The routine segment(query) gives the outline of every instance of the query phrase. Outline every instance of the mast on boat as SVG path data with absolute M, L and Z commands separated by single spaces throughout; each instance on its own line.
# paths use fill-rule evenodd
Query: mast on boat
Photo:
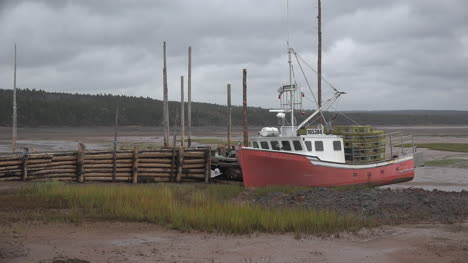
M 318 23 L 318 48 L 317 69 L 317 77 L 318 99 L 317 104 L 318 102 L 318 107 L 319 109 L 322 105 L 321 96 L 322 98 L 321 83 L 321 77 L 322 55 L 322 42 L 321 21 L 321 0 L 318 0 L 318 17 L 317 15 Z
M 284 92 L 286 95 L 289 90 L 289 101 L 287 97 L 281 103 L 281 109 L 277 110 L 270 110 L 270 112 L 278 112 L 278 118 L 285 119 L 285 115 L 279 115 L 291 111 L 290 117 L 291 121 L 290 126 L 284 126 L 284 121 L 281 130 L 281 134 L 284 136 L 295 136 L 298 130 L 305 126 L 310 120 L 322 111 L 325 110 L 333 104 L 345 92 L 341 92 L 332 87 L 335 91 L 334 95 L 323 104 L 322 103 L 322 92 L 321 88 L 322 76 L 322 42 L 321 19 L 321 0 L 318 0 L 318 47 L 317 70 L 317 79 L 318 97 L 316 101 L 317 105 L 317 109 L 301 123 L 296 126 L 294 115 L 296 99 L 295 93 L 298 89 L 297 85 L 293 81 L 293 77 L 292 54 L 293 54 L 297 57 L 296 53 L 289 45 L 289 40 L 288 43 L 288 53 L 289 75 L 289 85 L 282 86 L 279 90 L 281 100 Z M 327 121 L 323 119 L 321 123 L 327 125 Z M 297 103 L 301 105 L 302 101 Z
M 292 48 L 288 48 L 288 54 L 289 72 L 289 86 L 290 90 L 291 108 L 291 129 L 294 129 L 294 95 L 295 89 L 293 88 L 292 79 L 292 62 L 291 58 Z

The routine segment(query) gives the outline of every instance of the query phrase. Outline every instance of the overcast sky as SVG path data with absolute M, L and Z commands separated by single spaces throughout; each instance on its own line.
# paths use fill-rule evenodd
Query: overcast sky
M 170 100 L 180 100 L 180 75 L 187 76 L 187 47 L 191 44 L 193 51 L 192 85 L 194 101 L 226 104 L 226 83 L 232 83 L 233 103 L 241 105 L 242 69 L 247 67 L 249 104 L 253 106 L 278 107 L 277 88 L 288 82 L 287 49 L 288 32 L 291 46 L 315 68 L 317 53 L 317 0 L 289 0 L 289 23 L 286 14 L 286 0 L 238 0 L 168 1 L 146 0 L 134 1 L 126 0 L 41 0 L 0 0 L 0 88 L 11 89 L 13 84 L 13 58 L 14 42 L 18 47 L 18 87 L 78 93 L 107 93 L 162 98 L 162 43 L 167 40 L 169 92 Z M 468 0 L 400 0 L 386 1 L 364 0 L 345 1 L 341 0 L 323 0 L 323 74 L 337 89 L 349 93 L 342 97 L 337 106 L 339 110 L 443 109 L 468 110 Z M 296 71 L 297 81 L 305 88 L 306 96 L 310 95 L 300 71 Z M 316 82 L 313 71 L 307 70 L 307 74 L 315 92 Z M 324 98 L 329 97 L 331 90 L 324 84 Z M 313 104 L 307 101 L 303 107 L 313 109 Z

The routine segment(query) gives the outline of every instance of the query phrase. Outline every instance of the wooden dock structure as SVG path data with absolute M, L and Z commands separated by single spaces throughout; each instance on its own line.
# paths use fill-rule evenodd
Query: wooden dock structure
M 78 151 L 68 152 L 36 153 L 30 153 L 27 149 L 22 153 L 0 155 L 0 181 L 19 180 L 27 181 L 38 180 L 70 180 L 83 183 L 93 181 L 126 182 L 132 183 L 145 182 L 209 182 L 211 173 L 211 151 L 209 147 L 200 149 L 179 147 L 176 151 L 170 148 L 155 150 L 140 150 L 136 147 L 132 150 L 106 151 L 86 151 L 84 144 L 79 144 Z

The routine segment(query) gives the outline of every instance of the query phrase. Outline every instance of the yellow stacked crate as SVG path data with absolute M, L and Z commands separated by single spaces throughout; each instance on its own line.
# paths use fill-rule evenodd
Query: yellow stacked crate
M 334 126 L 332 133 L 343 137 L 346 162 L 351 163 L 364 163 L 381 161 L 385 159 L 385 150 L 386 138 L 383 131 L 376 130 L 371 126 Z

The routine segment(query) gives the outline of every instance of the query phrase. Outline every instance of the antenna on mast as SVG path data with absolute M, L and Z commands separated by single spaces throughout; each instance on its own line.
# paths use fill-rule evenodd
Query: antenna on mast
M 318 0 L 318 17 L 317 15 L 318 23 L 318 49 L 317 70 L 317 81 L 318 92 L 317 97 L 318 95 L 318 107 L 319 109 L 322 105 L 322 101 L 321 97 L 322 97 L 321 85 L 321 81 L 322 73 L 321 75 L 322 57 L 322 41 L 321 20 L 321 0 Z
M 289 72 L 289 85 L 290 91 L 291 109 L 291 126 L 294 126 L 294 97 L 295 87 L 293 86 L 292 79 L 292 63 L 291 56 L 292 48 L 288 48 L 288 54 Z

